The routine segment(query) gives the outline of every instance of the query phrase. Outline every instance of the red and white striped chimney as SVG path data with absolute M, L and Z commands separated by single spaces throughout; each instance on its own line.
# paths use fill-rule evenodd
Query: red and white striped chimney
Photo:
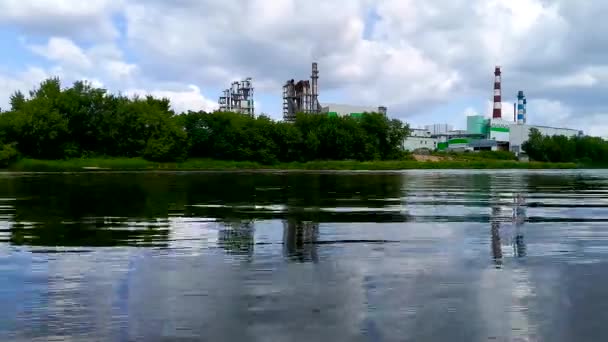
M 501 86 L 501 67 L 496 65 L 495 72 L 494 92 L 494 96 L 493 119 L 502 119 L 502 109 Z

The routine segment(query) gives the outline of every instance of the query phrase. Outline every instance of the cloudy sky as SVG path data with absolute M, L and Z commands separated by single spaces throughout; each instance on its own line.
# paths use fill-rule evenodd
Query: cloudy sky
M 329 0 L 226 0 L 1 0 L 0 9 L 0 107 L 6 108 L 9 96 L 15 89 L 28 90 L 47 76 L 60 76 L 66 85 L 77 79 L 85 79 L 116 92 L 141 93 L 170 97 L 176 110 L 213 109 L 221 90 L 239 78 L 254 77 L 257 109 L 275 118 L 281 118 L 281 87 L 285 80 L 309 78 L 311 61 L 319 62 L 321 101 L 368 105 L 387 105 L 391 116 L 403 119 L 415 127 L 429 123 L 448 123 L 464 128 L 466 114 L 490 114 L 494 65 L 502 65 L 504 101 L 513 103 L 517 90 L 524 90 L 528 98 L 530 123 L 580 128 L 593 135 L 608 136 L 608 106 L 603 96 L 608 89 L 608 2 L 596 0 Z M 505 118 L 512 117 L 512 104 L 505 103 Z

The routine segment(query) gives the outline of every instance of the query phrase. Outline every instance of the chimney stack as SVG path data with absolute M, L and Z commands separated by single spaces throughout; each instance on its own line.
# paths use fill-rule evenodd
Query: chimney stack
M 496 65 L 495 71 L 494 94 L 494 99 L 493 116 L 492 114 L 493 119 L 502 119 L 502 108 L 501 85 L 501 67 Z

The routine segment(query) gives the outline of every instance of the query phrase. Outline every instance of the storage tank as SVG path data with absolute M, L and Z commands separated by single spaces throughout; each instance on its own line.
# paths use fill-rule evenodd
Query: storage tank
M 474 115 L 476 116 L 468 116 L 467 119 L 467 134 L 482 135 L 486 135 L 487 133 L 487 120 L 484 116 L 478 115 Z

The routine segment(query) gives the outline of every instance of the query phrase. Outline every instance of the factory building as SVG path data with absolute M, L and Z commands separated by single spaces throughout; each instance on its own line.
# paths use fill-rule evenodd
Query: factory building
M 330 116 L 349 116 L 358 117 L 365 113 L 380 113 L 386 115 L 387 113 L 387 108 L 383 106 L 373 107 L 375 106 L 361 106 L 342 104 L 324 103 L 326 104 L 322 104 L 322 113 L 326 113 Z
M 251 78 L 247 78 L 239 82 L 233 82 L 230 88 L 224 90 L 222 96 L 220 96 L 218 102 L 220 111 L 226 111 L 239 113 L 253 117 L 255 113 L 254 102 L 253 98 L 254 92 L 253 83 Z
M 292 79 L 287 81 L 283 88 L 283 120 L 289 122 L 294 122 L 297 113 L 317 114 L 321 113 L 321 107 L 318 100 L 318 85 L 319 73 L 317 63 L 312 63 L 312 71 L 310 80 L 304 80 L 296 81 Z
M 444 134 L 448 132 L 453 130 L 453 126 L 448 124 L 434 124 L 432 125 L 426 125 L 425 128 L 429 132 L 434 135 L 440 134 Z
M 322 114 L 332 116 L 346 116 L 359 117 L 364 113 L 378 113 L 387 114 L 387 108 L 383 106 L 361 106 L 345 104 L 326 103 L 322 105 L 319 101 L 319 88 L 318 84 L 319 76 L 318 63 L 312 63 L 312 71 L 310 80 L 304 80 L 296 81 L 292 79 L 287 81 L 283 88 L 283 120 L 287 122 L 293 122 L 298 113 L 313 114 Z
M 518 155 L 523 153 L 522 145 L 528 140 L 531 129 L 537 129 L 542 135 L 549 136 L 561 135 L 568 137 L 582 136 L 584 132 L 574 129 L 543 126 L 527 124 L 527 99 L 523 91 L 518 91 L 517 101 L 514 105 L 513 120 L 504 120 L 502 114 L 502 70 L 498 65 L 495 69 L 492 118 L 479 115 L 467 116 L 467 131 L 448 130 L 444 133 L 442 129 L 438 130 L 434 127 L 444 128 L 446 124 L 427 125 L 424 134 L 426 139 L 434 139 L 436 150 L 445 151 L 465 151 L 498 150 L 510 151 Z M 413 130 L 403 144 L 405 150 L 415 151 L 421 148 L 423 144 L 418 130 Z
M 520 124 L 514 124 L 510 126 L 509 137 L 509 149 L 516 154 L 523 153 L 522 146 L 528 139 L 530 131 L 533 128 L 537 129 L 543 136 L 557 136 L 559 135 L 569 137 L 584 136 L 583 132 L 575 129 L 563 128 L 558 128 L 543 126 Z
M 407 151 L 416 151 L 425 150 L 432 151 L 436 150 L 439 139 L 432 135 L 431 131 L 424 129 L 410 129 L 410 134 L 408 138 L 404 140 L 403 148 Z

